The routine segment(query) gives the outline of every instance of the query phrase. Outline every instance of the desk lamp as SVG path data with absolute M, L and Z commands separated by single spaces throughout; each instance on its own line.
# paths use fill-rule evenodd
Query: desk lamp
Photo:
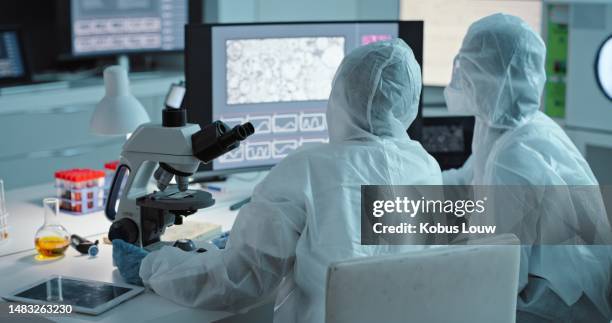
M 90 128 L 93 133 L 103 135 L 124 135 L 132 133 L 138 126 L 144 123 L 150 122 L 149 116 L 142 105 L 131 93 L 129 87 L 129 82 L 126 70 L 120 66 L 109 66 L 104 71 L 104 75 L 105 95 L 102 99 L 96 106 L 90 122 Z

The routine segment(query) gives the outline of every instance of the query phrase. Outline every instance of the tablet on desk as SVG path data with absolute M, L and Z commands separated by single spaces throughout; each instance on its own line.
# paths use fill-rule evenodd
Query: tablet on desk
M 123 284 L 94 281 L 77 278 L 62 276 L 52 276 L 45 279 L 26 286 L 7 296 L 1 296 L 6 300 L 32 304 L 54 304 L 71 305 L 74 311 L 87 314 L 96 315 L 100 314 L 141 293 L 145 289 L 138 286 Z

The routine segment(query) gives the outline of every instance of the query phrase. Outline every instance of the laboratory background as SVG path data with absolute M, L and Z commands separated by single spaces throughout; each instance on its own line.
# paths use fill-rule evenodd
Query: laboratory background
M 265 299 L 241 311 L 187 307 L 135 285 L 117 270 L 111 240 L 119 239 L 142 246 L 164 243 L 189 252 L 206 254 L 223 247 L 240 209 L 250 202 L 254 188 L 263 181 L 272 168 L 295 151 L 330 142 L 327 105 L 335 73 L 346 55 L 362 46 L 402 39 L 410 48 L 422 72 L 422 86 L 417 115 L 407 131 L 444 170 L 462 167 L 472 153 L 475 117 L 447 110 L 444 91 L 451 81 L 455 59 L 470 25 L 484 17 L 500 13 L 519 17 L 541 37 L 546 47 L 544 88 L 539 109 L 562 128 L 588 164 L 599 185 L 612 185 L 612 0 L 74 0 L 4 0 L 0 2 L 0 297 L 0 322 L 24 318 L 65 322 L 214 322 L 283 322 L 274 312 L 274 298 Z M 377 264 L 364 262 L 355 270 L 338 265 L 338 275 L 327 281 L 327 307 L 353 309 L 363 289 L 345 287 L 362 281 L 361 269 L 376 277 Z M 449 322 L 475 322 L 470 305 L 490 299 L 503 300 L 509 293 L 486 293 L 476 287 L 470 295 L 433 283 L 440 291 L 427 297 L 467 317 L 445 318 Z M 482 313 L 499 317 L 498 322 L 514 322 L 516 292 L 511 302 L 490 304 Z M 511 265 L 502 263 L 465 284 L 471 288 L 479 284 L 501 283 L 492 272 L 505 273 Z M 326 315 L 328 322 L 368 322 L 368 315 L 355 311 Z M 136 197 L 125 192 L 146 192 L 153 181 L 157 187 L 154 193 Z M 139 212 L 143 222 L 136 225 L 122 216 Z M 41 312 L 43 304 L 74 304 L 49 311 Z M 475 255 L 468 253 L 444 261 L 460 263 Z M 37 313 L 15 304 L 39 305 Z M 485 250 L 482 257 L 496 257 L 492 250 Z M 425 322 L 416 315 L 410 322 Z M 507 281 L 509 291 L 517 281 Z

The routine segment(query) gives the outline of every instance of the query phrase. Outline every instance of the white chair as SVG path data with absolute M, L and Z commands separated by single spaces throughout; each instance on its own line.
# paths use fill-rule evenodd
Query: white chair
M 355 259 L 331 264 L 328 271 L 326 298 L 326 323 L 391 322 L 444 323 L 456 322 L 483 323 L 497 322 L 504 323 L 515 323 L 515 316 L 520 254 L 519 242 L 514 235 L 503 235 L 498 237 L 471 242 L 467 245 L 456 245 L 437 247 L 417 252 Z

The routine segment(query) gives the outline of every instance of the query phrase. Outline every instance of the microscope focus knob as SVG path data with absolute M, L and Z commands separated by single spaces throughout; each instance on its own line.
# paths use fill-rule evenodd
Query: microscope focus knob
M 114 222 L 113 222 L 109 230 L 108 236 L 109 240 L 120 239 L 133 244 L 137 242 L 139 233 L 138 227 L 136 223 L 132 220 L 128 218 L 123 218 Z
M 190 252 L 196 249 L 196 245 L 195 244 L 192 240 L 188 239 L 179 239 L 178 241 L 177 239 L 173 245 L 173 246 L 178 248 L 184 251 Z

